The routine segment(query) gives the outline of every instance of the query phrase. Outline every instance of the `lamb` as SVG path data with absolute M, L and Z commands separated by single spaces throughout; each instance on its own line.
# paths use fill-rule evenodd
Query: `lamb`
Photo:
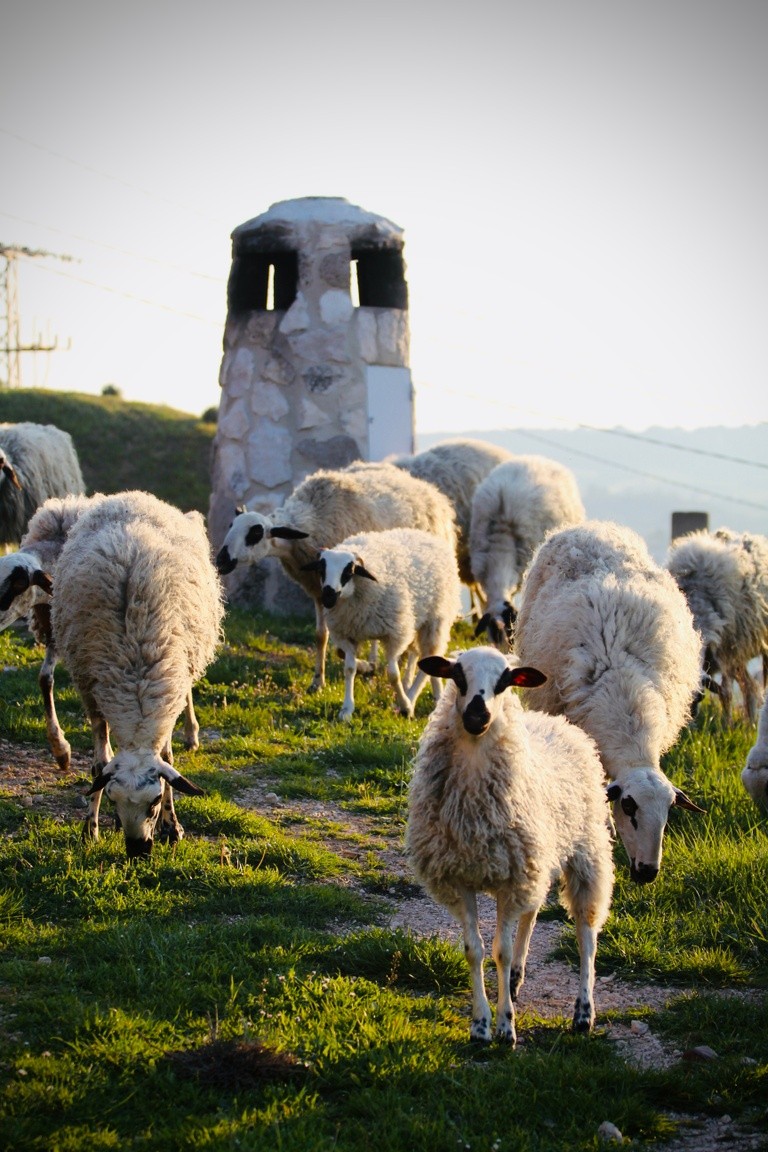
M 0 546 L 18 545 L 35 510 L 50 497 L 84 493 L 85 488 L 75 448 L 71 436 L 54 425 L 21 422 L 13 424 L 0 424 Z
M 746 764 L 741 774 L 741 780 L 746 790 L 755 802 L 764 812 L 768 813 L 768 694 L 763 702 L 759 716 L 756 741 L 748 754 Z
M 729 724 L 732 719 L 732 681 L 736 680 L 741 690 L 747 717 L 751 724 L 756 723 L 759 704 L 759 690 L 747 667 L 751 659 L 762 656 L 764 682 L 768 657 L 768 538 L 746 533 L 738 534 L 723 528 L 715 532 L 699 531 L 675 540 L 667 553 L 667 567 L 685 595 L 705 645 L 703 661 L 704 683 L 720 695 L 724 721 Z M 719 672 L 721 676 L 719 684 L 713 678 Z
M 500 446 L 476 439 L 456 439 L 441 442 L 415 455 L 392 457 L 392 463 L 414 476 L 432 483 L 449 498 L 454 508 L 459 532 L 457 554 L 460 579 L 470 590 L 473 600 L 479 609 L 481 598 L 471 564 L 470 555 L 470 527 L 473 496 L 477 487 L 497 465 L 510 459 L 511 454 Z
M 460 587 L 453 548 L 448 542 L 420 529 L 400 528 L 352 535 L 334 548 L 321 549 L 316 560 L 304 566 L 317 574 L 332 643 L 344 653 L 345 695 L 339 718 L 348 721 L 354 712 L 354 682 L 358 665 L 357 646 L 368 639 L 383 642 L 388 674 L 400 713 L 412 718 L 415 704 L 428 678 L 421 670 L 403 686 L 398 663 L 402 654 L 424 655 L 446 647 L 453 622 L 461 610 Z M 434 679 L 432 685 L 436 700 L 440 693 L 440 682 Z
M 462 926 L 472 985 L 471 1040 L 491 1040 L 491 1010 L 485 991 L 483 975 L 484 945 L 478 928 L 477 893 L 485 891 L 496 898 L 497 920 L 492 952 L 499 978 L 495 1036 L 513 1045 L 516 1041 L 514 1005 L 524 979 L 527 954 L 536 918 L 554 880 L 562 879 L 561 900 L 574 919 L 580 956 L 580 980 L 573 1021 L 575 1032 L 590 1031 L 595 1019 L 594 988 L 597 936 L 609 913 L 613 886 L 612 848 L 600 760 L 593 740 L 564 718 L 523 710 L 516 695 L 505 690 L 512 686 L 537 687 L 545 678 L 534 667 L 512 667 L 503 654 L 489 645 L 458 652 L 456 661 L 435 655 L 418 662 L 425 673 L 451 680 L 429 719 L 418 748 L 409 793 L 406 846 L 415 875 L 433 898 L 449 909 Z M 512 926 L 519 919 L 513 947 Z
M 269 515 L 239 508 L 216 559 L 219 574 L 225 575 L 233 571 L 238 563 L 254 563 L 271 554 L 279 559 L 287 575 L 304 589 L 311 598 L 315 609 L 316 637 L 315 669 L 310 691 L 317 691 L 325 686 L 325 665 L 328 635 L 317 572 L 304 568 L 316 559 L 319 548 L 331 548 L 356 532 L 377 531 L 398 527 L 412 527 L 428 531 L 449 543 L 454 552 L 455 567 L 456 527 L 453 509 L 447 498 L 431 484 L 408 475 L 389 463 L 375 467 L 333 471 L 320 469 L 301 482 L 281 507 Z
M 476 637 L 487 632 L 491 642 L 503 652 L 510 646 L 516 612 L 512 601 L 520 587 L 522 576 L 536 548 L 551 530 L 584 522 L 586 515 L 574 474 L 559 462 L 537 455 L 520 455 L 496 466 L 477 487 L 472 502 L 469 545 L 471 570 L 484 595 L 484 612 L 476 627 Z
M 223 619 L 222 590 L 211 560 L 203 519 L 197 512 L 186 515 L 145 492 L 129 492 L 106 497 L 84 513 L 70 530 L 57 567 L 51 617 L 57 649 L 79 691 L 95 737 L 89 807 L 83 831 L 84 839 L 97 839 L 100 798 L 104 790 L 113 802 L 124 831 L 128 859 L 150 855 L 157 822 L 173 844 L 184 835 L 173 806 L 172 789 L 196 796 L 202 791 L 172 767 L 171 736 L 175 720 L 190 698 L 192 685 L 213 658 Z M 113 755 L 109 730 L 117 737 L 118 753 Z
M 610 522 L 591 521 L 552 533 L 538 549 L 524 578 L 514 646 L 519 660 L 537 665 L 549 679 L 535 703 L 548 714 L 563 714 L 595 739 L 607 777 L 616 825 L 629 857 L 631 878 L 638 883 L 652 882 L 659 873 L 664 830 L 672 804 L 698 813 L 702 810 L 671 782 L 660 768 L 660 756 L 672 746 L 689 717 L 691 704 L 699 685 L 702 644 L 687 603 L 668 572 L 654 563 L 643 540 L 630 529 Z

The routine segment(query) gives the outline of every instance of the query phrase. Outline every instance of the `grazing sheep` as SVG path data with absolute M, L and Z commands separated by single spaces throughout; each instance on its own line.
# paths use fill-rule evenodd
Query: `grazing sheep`
M 740 687 L 748 720 L 752 725 L 756 722 L 759 705 L 759 689 L 747 666 L 751 659 L 762 656 L 764 683 L 768 653 L 768 538 L 747 533 L 737 534 L 723 528 L 715 532 L 701 531 L 682 537 L 673 542 L 668 552 L 667 567 L 686 598 L 704 642 L 704 683 L 720 696 L 724 721 L 729 724 L 732 719 L 732 681 L 736 681 Z M 719 684 L 713 677 L 720 672 Z
M 586 516 L 575 477 L 570 470 L 556 461 L 537 455 L 520 455 L 496 466 L 476 488 L 472 504 L 470 527 L 470 561 L 472 572 L 483 593 L 485 610 L 476 627 L 476 637 L 487 632 L 491 642 L 505 652 L 511 642 L 515 613 L 512 601 L 520 586 L 523 574 L 536 549 L 550 531 L 583 522 Z
M 71 762 L 71 749 L 58 722 L 53 695 L 54 675 L 57 658 L 51 623 L 51 608 L 52 584 L 61 551 L 72 526 L 87 509 L 104 497 L 98 496 L 71 495 L 63 498 L 53 497 L 41 505 L 30 520 L 19 551 L 0 557 L 0 630 L 25 617 L 37 642 L 45 646 L 45 656 L 39 675 L 39 683 L 43 700 L 49 748 L 61 769 L 69 770 Z
M 173 807 L 172 789 L 197 796 L 202 792 L 172 767 L 171 735 L 176 718 L 190 699 L 192 685 L 213 658 L 223 616 L 221 589 L 211 560 L 203 519 L 197 512 L 186 515 L 145 492 L 130 492 L 106 497 L 82 515 L 71 529 L 58 561 L 52 605 L 52 626 L 58 652 L 79 691 L 94 733 L 95 744 L 90 805 L 84 828 L 84 838 L 98 838 L 98 813 L 102 790 L 112 799 L 124 831 L 128 858 L 150 855 L 158 817 L 172 844 L 184 834 Z M 118 743 L 116 756 L 110 747 L 110 728 Z
M 71 436 L 55 426 L 23 422 L 14 424 L 0 424 L 0 546 L 18 545 L 35 510 L 50 497 L 84 493 L 85 488 L 76 452 Z
M 317 572 L 304 567 L 315 560 L 319 549 L 332 547 L 354 533 L 404 527 L 423 529 L 447 541 L 453 550 L 455 566 L 456 530 L 453 508 L 447 498 L 431 484 L 408 475 L 388 463 L 374 467 L 334 471 L 320 470 L 306 478 L 271 516 L 239 508 L 215 561 L 219 572 L 223 576 L 233 571 L 238 563 L 254 563 L 271 554 L 279 559 L 287 575 L 306 591 L 314 604 L 316 625 L 316 655 L 314 676 L 309 690 L 316 691 L 325 686 L 325 663 L 328 635 Z
M 524 579 L 514 641 L 518 659 L 538 667 L 549 677 L 535 704 L 550 714 L 563 714 L 595 739 L 605 771 L 612 781 L 608 790 L 618 830 L 628 854 L 632 879 L 642 884 L 654 880 L 659 871 L 664 830 L 671 805 L 701 812 L 661 771 L 660 756 L 672 746 L 689 717 L 691 704 L 700 682 L 701 642 L 684 597 L 667 571 L 655 564 L 642 540 L 634 531 L 609 522 L 591 521 L 552 533 L 537 551 Z
M 580 980 L 573 1021 L 575 1031 L 589 1031 L 596 1017 L 593 1000 L 597 936 L 609 913 L 613 883 L 612 849 L 601 765 L 594 741 L 564 718 L 523 710 L 509 686 L 537 687 L 545 678 L 534 668 L 511 667 L 495 647 L 483 646 L 459 653 L 456 661 L 433 655 L 418 662 L 425 673 L 451 680 L 428 722 L 418 749 L 410 789 L 406 845 L 415 874 L 435 900 L 447 907 L 462 925 L 472 984 L 472 1040 L 491 1040 L 491 1012 L 483 982 L 484 945 L 479 931 L 476 895 L 485 891 L 496 898 L 497 919 L 493 953 L 499 979 L 495 1037 L 515 1044 L 514 1003 L 524 979 L 526 959 L 536 916 L 554 881 L 562 879 L 561 900 L 575 921 L 580 957 Z M 513 947 L 512 928 L 519 921 Z
M 421 670 L 404 689 L 398 663 L 403 653 L 425 655 L 447 646 L 452 624 L 461 610 L 460 587 L 452 545 L 423 530 L 401 528 L 353 535 L 334 548 L 320 550 L 316 560 L 304 566 L 319 576 L 320 593 L 333 645 L 343 652 L 345 663 L 345 698 L 338 718 L 348 720 L 354 712 L 354 678 L 358 669 L 357 646 L 367 640 L 382 641 L 387 663 L 387 674 L 394 691 L 400 713 L 412 718 L 415 704 L 427 678 Z M 435 699 L 439 698 L 440 682 L 433 680 Z
M 458 529 L 458 544 L 457 553 L 460 579 L 469 588 L 476 607 L 480 608 L 481 600 L 470 558 L 470 527 L 473 496 L 477 487 L 497 465 L 510 459 L 510 453 L 498 445 L 475 439 L 454 439 L 441 442 L 415 455 L 394 457 L 392 463 L 414 476 L 432 483 L 446 495 L 454 507 Z
M 763 702 L 758 721 L 758 727 L 756 741 L 748 753 L 746 765 L 741 774 L 741 778 L 743 785 L 754 801 L 763 811 L 768 812 L 768 694 Z

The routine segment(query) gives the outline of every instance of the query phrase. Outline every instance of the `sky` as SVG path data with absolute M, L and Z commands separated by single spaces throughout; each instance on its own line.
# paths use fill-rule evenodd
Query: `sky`
M 217 403 L 231 231 L 280 200 L 311 195 L 342 196 L 404 228 L 417 433 L 512 427 L 692 427 L 752 424 L 768 419 L 768 132 L 768 5 L 762 0 L 490 0 L 440 3 L 266 0 L 139 0 L 120 6 L 93 0 L 4 0 L 0 86 L 0 242 L 66 255 L 17 262 L 22 342 L 57 343 L 57 351 L 22 356 L 23 385 L 95 393 L 113 383 L 127 399 L 163 403 L 196 414 Z

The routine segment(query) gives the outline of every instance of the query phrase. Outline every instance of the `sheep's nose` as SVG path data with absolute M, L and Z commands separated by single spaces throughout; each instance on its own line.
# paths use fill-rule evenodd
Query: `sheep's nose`
M 230 574 L 236 567 L 237 561 L 232 559 L 229 553 L 226 545 L 221 548 L 217 555 L 216 560 L 216 565 L 217 571 L 222 575 Z
M 490 714 L 482 697 L 477 693 L 464 710 L 462 718 L 465 730 L 472 735 L 480 735 L 486 730 L 490 722 Z
M 638 884 L 645 884 L 653 882 L 656 878 L 659 870 L 657 866 L 645 863 L 635 864 L 633 859 L 630 870 L 631 879 Z
M 322 588 L 321 599 L 323 606 L 330 609 L 334 607 L 338 598 L 338 591 L 327 585 Z
M 131 860 L 139 858 L 148 858 L 151 854 L 154 840 L 137 837 L 126 837 L 126 848 L 127 858 Z

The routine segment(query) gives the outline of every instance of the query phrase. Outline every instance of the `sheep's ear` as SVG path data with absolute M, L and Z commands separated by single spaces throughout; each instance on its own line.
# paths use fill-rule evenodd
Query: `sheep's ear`
M 200 796 L 204 795 L 204 790 L 194 784 L 181 774 L 173 770 L 169 772 L 162 771 L 161 774 L 175 791 L 192 796 Z
M 94 793 L 102 791 L 111 778 L 112 773 L 101 772 L 93 781 L 86 795 L 93 795 Z
M 547 679 L 545 674 L 534 668 L 528 667 L 507 668 L 501 675 L 495 689 L 496 695 L 509 686 L 531 688 L 541 686 Z
M 48 595 L 53 595 L 53 584 L 51 576 L 41 570 L 37 570 L 32 574 L 31 583 L 40 588 Z
M 681 790 L 675 787 L 675 797 L 674 804 L 687 810 L 699 813 L 704 813 L 706 810 L 700 807 L 688 798 L 688 796 Z
M 291 540 L 304 539 L 308 538 L 309 533 L 305 532 L 285 526 L 278 525 L 273 527 L 268 530 L 268 536 L 272 538 L 279 538 Z
M 474 636 L 477 638 L 486 630 L 490 622 L 490 617 L 489 613 L 485 613 L 480 619 L 476 625 L 474 631 Z
M 622 786 L 615 782 L 607 786 L 606 793 L 607 799 L 612 802 L 616 800 L 621 796 L 622 790 Z
M 457 663 L 442 656 L 433 655 L 424 657 L 418 661 L 419 668 L 430 676 L 443 679 L 454 679 Z
M 2 467 L 2 472 L 6 475 L 9 480 L 17 489 L 22 490 L 22 486 L 12 466 L 6 462 Z
M 354 565 L 353 570 L 353 575 L 363 577 L 376 582 L 376 577 L 367 570 L 361 561 L 357 561 Z

